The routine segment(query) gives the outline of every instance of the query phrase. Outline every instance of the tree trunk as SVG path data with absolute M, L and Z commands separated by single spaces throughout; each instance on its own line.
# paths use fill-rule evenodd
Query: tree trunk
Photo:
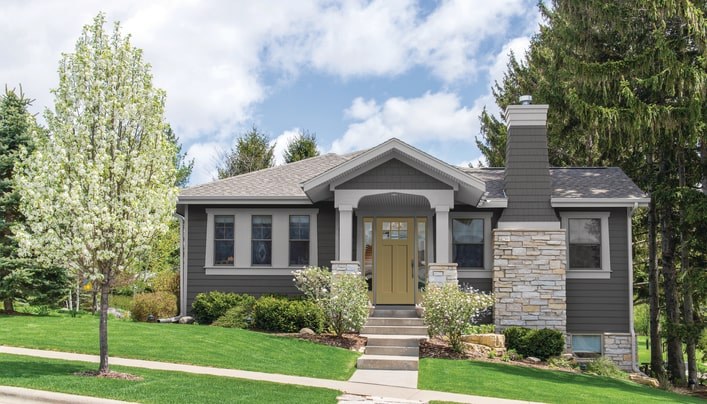
M 689 249 L 687 239 L 687 225 L 685 222 L 685 212 L 687 207 L 683 199 L 682 206 L 680 210 L 680 260 L 683 283 L 682 287 L 683 293 L 683 312 L 685 327 L 686 328 L 685 339 L 687 357 L 688 379 L 688 386 L 696 386 L 697 380 L 696 341 L 699 335 L 694 335 L 694 311 L 693 296 L 692 277 L 689 259 Z M 679 186 L 684 189 L 687 185 L 685 172 L 684 155 L 681 155 L 679 161 Z
M 11 299 L 4 299 L 3 302 L 4 311 L 9 314 L 9 313 L 14 312 L 14 307 L 13 300 Z
M 659 275 L 657 263 L 657 234 L 656 211 L 655 200 L 651 198 L 648 214 L 648 236 L 649 300 L 650 342 L 650 350 L 651 354 L 650 367 L 654 377 L 663 378 L 664 374 L 660 328 L 659 283 Z
M 108 354 L 108 331 L 107 327 L 108 311 L 108 301 L 109 289 L 108 282 L 104 280 L 101 284 L 100 318 L 99 329 L 100 358 L 99 373 L 104 374 L 109 373 Z
M 675 265 L 675 239 L 671 206 L 666 206 L 663 211 L 662 224 L 662 269 L 666 314 L 668 326 L 666 342 L 668 355 L 667 368 L 670 375 L 670 378 L 674 385 L 684 386 L 686 382 L 685 377 L 685 367 L 682 348 L 682 342 L 677 330 L 680 324 L 680 306 L 679 301 L 677 275 Z

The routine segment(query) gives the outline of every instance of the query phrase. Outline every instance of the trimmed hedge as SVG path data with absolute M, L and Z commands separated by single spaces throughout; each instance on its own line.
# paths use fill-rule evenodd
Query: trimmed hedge
M 192 313 L 199 324 L 210 324 L 226 314 L 229 309 L 239 306 L 244 307 L 246 312 L 252 308 L 255 302 L 255 298 L 252 295 L 244 294 L 227 293 L 216 291 L 198 294 L 192 304 Z
M 565 337 L 561 331 L 546 328 L 542 329 L 531 329 L 523 327 L 511 327 L 503 331 L 507 350 L 513 349 L 524 357 L 536 357 L 543 360 L 562 354 L 565 346 Z
M 148 316 L 152 315 L 156 318 L 163 318 L 175 316 L 177 313 L 177 298 L 172 294 L 168 292 L 155 292 L 151 293 L 142 293 L 134 296 L 131 306 L 131 316 L 134 321 L 147 321 Z
M 292 333 L 296 332 L 305 327 L 309 328 L 318 333 L 322 331 L 325 323 L 325 319 L 321 309 L 313 302 L 305 300 L 294 300 L 269 296 L 264 296 L 256 301 L 253 311 L 253 328 L 266 331 Z
M 221 316 L 210 325 L 228 328 L 239 328 L 246 329 L 251 327 L 253 323 L 253 305 L 244 304 L 233 307 L 227 310 L 225 314 Z

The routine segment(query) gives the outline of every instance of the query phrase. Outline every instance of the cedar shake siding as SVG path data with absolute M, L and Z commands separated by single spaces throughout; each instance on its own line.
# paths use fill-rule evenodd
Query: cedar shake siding
M 629 282 L 628 275 L 627 215 L 626 208 L 605 208 L 603 209 L 571 209 L 584 212 L 599 211 L 610 212 L 609 225 L 611 275 L 609 279 L 567 279 L 567 332 L 576 334 L 606 332 L 628 333 L 630 331 L 629 310 L 631 299 L 628 293 Z M 569 208 L 561 211 L 570 211 Z
M 392 159 L 338 186 L 337 189 L 452 189 L 450 186 L 396 159 Z

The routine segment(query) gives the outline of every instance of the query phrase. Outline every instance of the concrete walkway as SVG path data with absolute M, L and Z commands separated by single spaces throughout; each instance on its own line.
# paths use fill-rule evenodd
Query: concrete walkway
M 484 397 L 411 388 L 379 385 L 361 382 L 329 380 L 306 377 L 219 368 L 151 361 L 110 357 L 110 364 L 115 365 L 158 370 L 175 371 L 198 374 L 245 379 L 332 389 L 355 395 L 383 397 L 390 402 L 392 398 L 412 401 L 427 402 L 432 400 L 465 403 L 492 404 L 502 404 L 521 403 L 521 401 Z M 63 360 L 98 363 L 100 358 L 96 355 L 90 355 L 22 348 L 0 346 L 0 353 Z

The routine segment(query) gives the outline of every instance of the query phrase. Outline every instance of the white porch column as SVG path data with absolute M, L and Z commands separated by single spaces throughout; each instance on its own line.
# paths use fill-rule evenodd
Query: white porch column
M 352 234 L 353 218 L 352 211 L 353 209 L 351 205 L 339 205 L 338 209 L 339 211 L 339 250 L 338 261 L 352 261 Z
M 449 263 L 449 220 L 449 206 L 439 205 L 435 207 L 436 217 L 436 235 L 435 261 L 438 263 Z

